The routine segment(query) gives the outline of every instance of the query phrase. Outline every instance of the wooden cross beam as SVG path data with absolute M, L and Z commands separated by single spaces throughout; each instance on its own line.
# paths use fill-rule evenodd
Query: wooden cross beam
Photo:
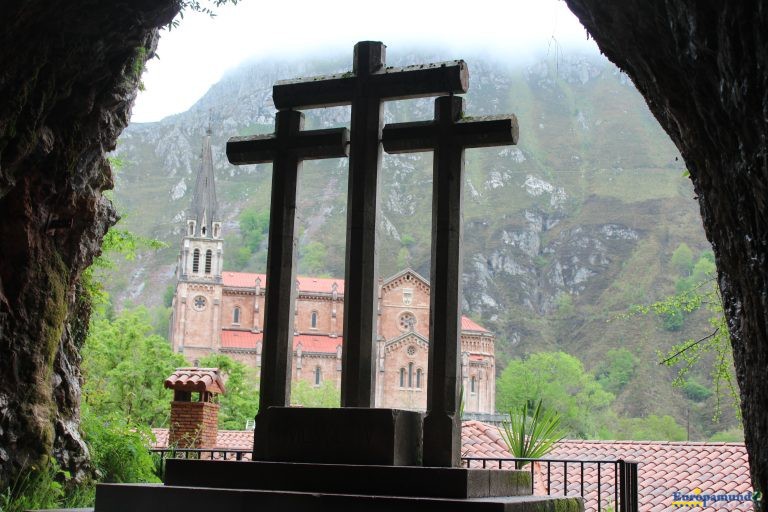
M 344 340 L 342 358 L 341 407 L 374 407 L 374 379 L 377 297 L 377 255 L 375 237 L 377 224 L 378 188 L 380 163 L 381 107 L 383 101 L 467 92 L 468 84 L 468 70 L 463 60 L 398 68 L 385 68 L 385 44 L 367 41 L 355 44 L 352 72 L 341 74 L 277 82 L 273 89 L 273 100 L 277 108 L 313 108 L 351 104 L 351 139 L 346 233 Z
M 273 168 L 268 241 L 267 276 L 268 280 L 265 297 L 264 330 L 260 384 L 259 415 L 270 406 L 290 406 L 290 388 L 296 272 L 295 219 L 299 177 L 303 160 L 344 157 L 348 155 L 348 132 L 345 128 L 308 131 L 302 131 L 305 116 L 300 112 L 291 110 L 282 110 L 276 114 L 275 134 L 230 138 L 227 144 L 227 155 L 230 162 L 237 165 L 273 162 Z M 258 420 L 256 438 L 260 437 L 258 431 L 260 422 Z
M 462 205 L 464 158 L 465 148 L 487 147 L 514 144 L 518 142 L 518 124 L 515 116 L 463 118 L 464 98 L 448 96 L 435 99 L 435 121 L 391 124 L 384 127 L 382 138 L 384 150 L 389 153 L 434 151 L 433 167 L 432 228 L 430 311 L 427 414 L 424 424 L 423 462 L 425 466 L 452 467 L 460 464 L 460 352 L 461 319 L 462 225 Z

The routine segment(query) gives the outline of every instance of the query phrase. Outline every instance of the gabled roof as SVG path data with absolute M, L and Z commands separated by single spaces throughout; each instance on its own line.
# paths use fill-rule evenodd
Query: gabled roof
M 225 392 L 224 383 L 218 368 L 203 368 L 191 367 L 189 368 L 179 368 L 164 381 L 164 387 L 170 389 L 179 391 L 198 392 L 208 392 L 221 394 Z
M 428 287 L 430 286 L 429 280 L 424 277 L 417 272 L 413 268 L 408 267 L 393 275 L 387 278 L 383 279 L 382 286 L 392 282 L 408 274 L 420 281 Z
M 416 331 L 407 331 L 396 337 L 390 339 L 386 341 L 385 345 L 387 346 L 398 342 L 402 340 L 412 336 L 416 338 L 426 344 L 428 344 L 428 339 Z

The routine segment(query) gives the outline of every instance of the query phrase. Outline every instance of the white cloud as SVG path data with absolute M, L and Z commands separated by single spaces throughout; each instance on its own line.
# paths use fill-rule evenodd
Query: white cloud
M 421 44 L 443 48 L 461 59 L 468 52 L 486 51 L 512 60 L 547 51 L 555 44 L 567 50 L 594 46 L 577 20 L 561 0 L 477 0 L 450 7 L 450 2 L 427 0 L 390 0 L 377 2 L 366 0 L 288 0 L 273 2 L 243 0 L 236 6 L 221 7 L 214 19 L 201 14 L 187 13 L 177 29 L 162 32 L 157 58 L 149 62 L 144 77 L 146 90 L 140 94 L 134 108 L 132 120 L 138 122 L 154 121 L 187 109 L 229 70 L 248 58 L 281 55 L 317 55 L 321 52 L 348 50 L 359 40 L 380 40 L 387 44 L 390 56 L 397 53 L 399 47 Z

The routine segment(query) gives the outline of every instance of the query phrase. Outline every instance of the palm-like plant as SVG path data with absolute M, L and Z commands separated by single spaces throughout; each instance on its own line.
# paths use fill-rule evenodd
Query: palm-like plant
M 542 457 L 551 451 L 555 444 L 564 438 L 565 432 L 560 426 L 561 418 L 557 412 L 549 410 L 542 410 L 542 401 L 539 399 L 532 416 L 529 416 L 529 405 L 527 401 L 519 410 L 513 410 L 508 413 L 509 420 L 502 423 L 502 437 L 513 456 L 517 458 L 526 458 L 530 459 Z M 515 463 L 516 470 L 524 467 L 529 461 L 517 461 Z

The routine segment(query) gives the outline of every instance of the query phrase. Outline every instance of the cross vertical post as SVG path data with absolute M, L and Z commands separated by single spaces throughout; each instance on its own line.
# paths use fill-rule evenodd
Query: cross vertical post
M 232 164 L 252 164 L 272 161 L 273 167 L 268 240 L 267 277 L 265 297 L 264 330 L 260 384 L 259 411 L 256 417 L 254 459 L 259 457 L 258 451 L 266 448 L 266 418 L 270 406 L 289 406 L 294 324 L 293 315 L 295 297 L 296 266 L 295 218 L 300 175 L 303 159 L 347 157 L 348 131 L 343 128 L 302 132 L 305 116 L 299 111 L 284 110 L 277 113 L 274 135 L 231 138 L 227 144 L 227 156 Z
M 460 350 L 462 281 L 462 209 L 465 148 L 516 144 L 518 139 L 517 119 L 513 116 L 473 119 L 463 119 L 464 99 L 453 95 L 435 99 L 435 121 L 391 124 L 383 129 L 382 141 L 385 152 L 394 153 L 433 151 L 432 242 L 430 280 L 431 284 L 430 305 L 427 415 L 424 422 L 423 446 L 423 462 L 425 466 L 456 467 L 460 465 L 461 422 L 460 413 Z
M 382 128 L 381 113 L 382 101 L 466 92 L 468 85 L 467 65 L 462 61 L 393 68 L 385 67 L 386 46 L 379 42 L 366 41 L 355 44 L 353 68 L 351 73 L 278 82 L 273 89 L 273 100 L 277 108 L 315 108 L 351 104 L 351 138 L 348 195 L 345 270 L 345 290 L 341 388 L 341 407 L 373 407 L 375 400 L 375 351 L 377 309 L 377 270 L 376 230 L 378 221 L 379 173 L 381 158 L 380 136 Z

